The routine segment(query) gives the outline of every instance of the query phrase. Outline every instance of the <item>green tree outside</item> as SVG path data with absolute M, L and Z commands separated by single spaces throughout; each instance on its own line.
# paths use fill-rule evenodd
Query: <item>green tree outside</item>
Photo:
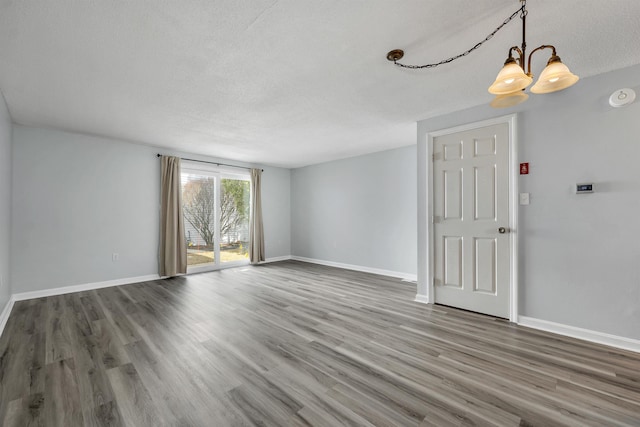
M 183 186 L 183 206 L 185 218 L 204 240 L 207 246 L 213 247 L 215 234 L 215 179 L 208 176 L 190 180 Z M 221 179 L 220 209 L 220 234 L 226 239 L 226 243 L 233 243 L 231 240 L 234 232 L 241 228 L 244 223 L 248 220 L 250 204 L 249 199 L 250 190 L 248 181 L 229 179 Z

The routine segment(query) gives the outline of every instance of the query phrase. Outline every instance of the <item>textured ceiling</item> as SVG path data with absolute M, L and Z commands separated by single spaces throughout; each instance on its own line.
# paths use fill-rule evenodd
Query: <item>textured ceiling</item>
M 457 54 L 481 40 L 521 5 L 514 0 L 105 0 L 0 0 L 0 85 L 13 119 L 17 123 L 105 136 L 241 161 L 296 167 L 415 143 L 415 121 L 491 101 L 487 89 L 505 58 L 509 47 L 520 43 L 521 24 L 517 18 L 475 53 L 457 61 L 431 70 L 402 70 L 385 60 L 387 50 L 404 48 L 406 63 L 432 62 Z M 581 78 L 640 63 L 640 0 L 528 0 L 527 45 L 554 44 L 565 63 Z M 533 69 L 539 73 L 546 60 L 546 53 L 538 55 Z

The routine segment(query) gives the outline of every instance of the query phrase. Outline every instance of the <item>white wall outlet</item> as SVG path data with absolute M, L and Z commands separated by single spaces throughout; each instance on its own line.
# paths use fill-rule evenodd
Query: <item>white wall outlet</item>
M 519 196 L 519 204 L 522 205 L 529 205 L 530 203 L 530 193 L 520 193 Z
M 113 254 L 112 252 L 112 261 L 115 262 L 119 260 L 119 253 L 114 252 Z

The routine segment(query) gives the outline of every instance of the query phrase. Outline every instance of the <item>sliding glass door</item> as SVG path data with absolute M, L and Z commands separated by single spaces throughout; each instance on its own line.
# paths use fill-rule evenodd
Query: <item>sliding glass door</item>
M 221 240 L 219 245 L 220 249 L 220 260 L 223 264 L 238 261 L 248 262 L 249 257 L 248 249 L 249 243 L 249 223 L 250 201 L 250 181 L 248 179 L 241 179 L 227 178 L 223 177 L 220 181 L 220 232 Z
M 190 164 L 186 162 L 182 166 L 181 182 L 182 186 L 182 200 L 185 223 L 185 237 L 187 245 L 188 271 L 193 272 L 215 269 L 223 265 L 248 264 L 249 217 L 250 207 L 250 178 L 248 174 L 230 172 L 216 168 Z

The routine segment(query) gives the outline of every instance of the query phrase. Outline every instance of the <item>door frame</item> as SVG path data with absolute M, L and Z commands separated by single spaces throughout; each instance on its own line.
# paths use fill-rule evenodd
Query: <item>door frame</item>
M 509 144 L 509 201 L 510 275 L 509 321 L 517 323 L 518 315 L 518 212 L 519 207 L 518 200 L 518 174 L 519 168 L 517 150 L 517 113 L 430 132 L 427 133 L 427 163 L 426 167 L 427 187 L 427 245 L 427 295 L 416 295 L 416 301 L 427 303 L 435 303 L 434 270 L 434 225 L 433 220 L 434 216 L 433 209 L 434 201 L 433 180 L 433 146 L 434 138 L 441 136 L 504 123 L 508 124 Z
M 200 174 L 204 176 L 214 177 L 216 181 L 216 186 L 214 190 L 214 202 L 216 209 L 214 213 L 215 234 L 214 239 L 214 262 L 202 265 L 191 266 L 187 266 L 187 274 L 193 274 L 218 270 L 247 265 L 250 263 L 248 257 L 246 260 L 222 262 L 220 246 L 221 244 L 220 223 L 220 202 L 222 187 L 222 179 L 226 178 L 250 181 L 250 174 L 241 173 L 234 169 L 228 168 L 215 164 L 205 164 L 195 161 L 183 161 L 181 165 L 181 172 L 192 172 Z

